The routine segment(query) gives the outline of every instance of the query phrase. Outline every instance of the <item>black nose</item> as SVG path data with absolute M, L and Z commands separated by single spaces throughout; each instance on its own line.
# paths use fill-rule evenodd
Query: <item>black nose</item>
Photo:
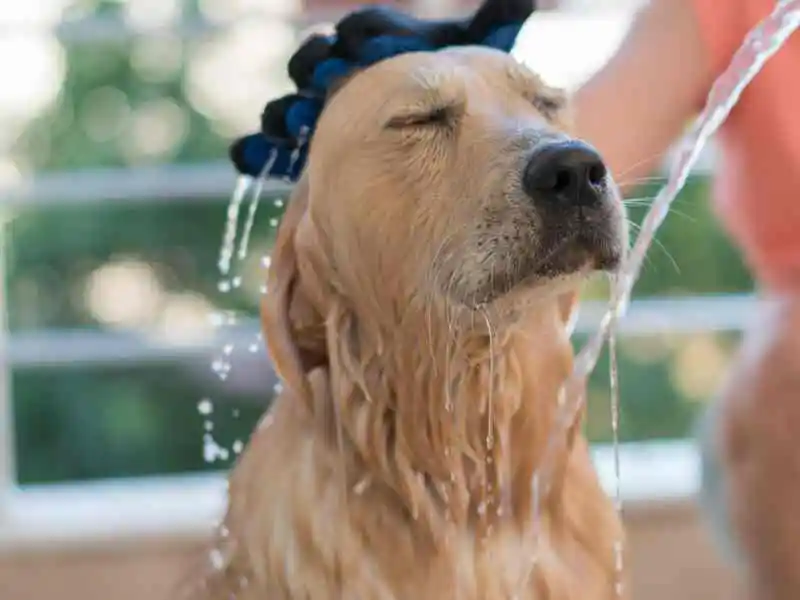
M 575 140 L 570 141 L 548 142 L 536 149 L 525 169 L 523 177 L 523 186 L 526 193 L 535 198 L 545 198 L 574 205 L 592 205 L 601 199 L 606 180 L 607 171 L 606 167 L 597 151 L 586 143 Z

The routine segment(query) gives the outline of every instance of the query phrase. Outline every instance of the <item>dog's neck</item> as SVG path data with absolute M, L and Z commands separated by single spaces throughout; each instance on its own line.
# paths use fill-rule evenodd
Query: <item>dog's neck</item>
M 542 302 L 509 323 L 486 313 L 475 313 L 463 318 L 432 314 L 408 316 L 391 328 L 358 332 L 359 372 L 355 381 L 332 380 L 332 392 L 340 438 L 351 448 L 352 466 L 359 477 L 388 488 L 413 519 L 424 524 L 443 519 L 486 531 L 508 517 L 525 526 L 533 516 L 532 479 L 544 453 L 553 424 L 559 391 L 571 368 L 571 348 L 555 303 Z M 349 370 L 342 365 L 331 365 L 331 377 Z

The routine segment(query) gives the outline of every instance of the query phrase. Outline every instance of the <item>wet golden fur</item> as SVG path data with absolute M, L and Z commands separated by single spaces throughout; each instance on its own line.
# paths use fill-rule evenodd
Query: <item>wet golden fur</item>
M 569 431 L 567 443 L 556 457 L 553 483 L 535 511 L 532 480 L 553 432 L 560 388 L 571 371 L 572 352 L 565 326 L 587 266 L 568 276 L 522 276 L 523 265 L 545 263 L 553 252 L 541 243 L 548 221 L 523 202 L 519 189 L 520 158 L 540 137 L 564 131 L 563 98 L 506 55 L 487 50 L 461 49 L 432 55 L 412 54 L 387 61 L 353 77 L 329 103 L 313 140 L 309 164 L 290 201 L 277 237 L 262 314 L 264 333 L 285 388 L 256 431 L 230 478 L 228 511 L 214 545 L 215 568 L 208 571 L 201 596 L 213 600 L 602 600 L 615 598 L 614 544 L 621 538 L 621 525 L 593 470 L 579 421 Z M 430 115 L 460 121 L 428 123 Z

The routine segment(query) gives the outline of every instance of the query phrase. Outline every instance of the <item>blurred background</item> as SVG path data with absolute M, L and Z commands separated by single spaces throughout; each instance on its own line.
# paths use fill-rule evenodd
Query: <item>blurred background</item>
M 45 597 L 41 590 L 12 577 L 26 568 L 11 542 L 3 546 L 4 522 L 13 530 L 13 505 L 26 493 L 113 481 L 219 472 L 229 466 L 272 397 L 275 380 L 255 325 L 265 264 L 286 189 L 277 184 L 269 188 L 259 207 L 247 260 L 235 260 L 233 278 L 221 282 L 216 264 L 234 174 L 225 158 L 230 139 L 256 127 L 265 101 L 290 90 L 285 63 L 311 24 L 331 20 L 354 5 L 330 0 L 36 0 L 0 3 L 0 209 L 3 222 L 1 307 L 5 328 L 0 375 L 0 553 L 0 597 L 12 600 Z M 684 190 L 658 236 L 636 290 L 632 316 L 619 343 L 622 439 L 630 443 L 686 439 L 699 410 L 713 393 L 747 317 L 752 281 L 709 211 L 707 169 L 713 168 L 713 151 Z M 597 0 L 590 2 L 549 2 L 561 12 L 536 16 L 519 43 L 517 54 L 557 85 L 573 86 L 599 66 L 622 36 L 637 1 Z M 590 384 L 588 435 L 597 444 L 610 441 L 608 368 L 602 361 Z M 418 13 L 452 15 L 472 7 L 460 0 L 420 0 L 403 5 Z M 632 221 L 640 220 L 660 183 L 656 177 L 640 185 L 629 204 Z M 597 311 L 589 303 L 575 341 L 582 343 Z M 599 282 L 587 291 L 587 300 L 603 300 L 604 286 Z M 4 575 L 7 583 L 16 595 L 2 594 Z

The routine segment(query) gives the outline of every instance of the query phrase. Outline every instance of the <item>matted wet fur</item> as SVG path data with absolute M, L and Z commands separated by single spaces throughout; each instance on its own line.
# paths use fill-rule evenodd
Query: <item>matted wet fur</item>
M 308 166 L 293 194 L 279 230 L 262 311 L 264 334 L 285 388 L 255 432 L 230 477 L 228 508 L 198 597 L 213 600 L 601 600 L 615 598 L 615 545 L 623 535 L 615 510 L 601 488 L 577 421 L 556 464 L 554 484 L 539 504 L 538 537 L 530 535 L 536 521 L 531 481 L 553 430 L 560 388 L 572 369 L 572 352 L 566 327 L 582 279 L 595 270 L 614 269 L 628 244 L 623 209 L 607 176 L 596 206 L 561 205 L 546 195 L 532 194 L 524 178 L 537 148 L 552 141 L 568 140 L 564 98 L 509 56 L 489 49 L 464 48 L 399 56 L 369 68 L 347 82 L 325 108 L 313 140 Z

